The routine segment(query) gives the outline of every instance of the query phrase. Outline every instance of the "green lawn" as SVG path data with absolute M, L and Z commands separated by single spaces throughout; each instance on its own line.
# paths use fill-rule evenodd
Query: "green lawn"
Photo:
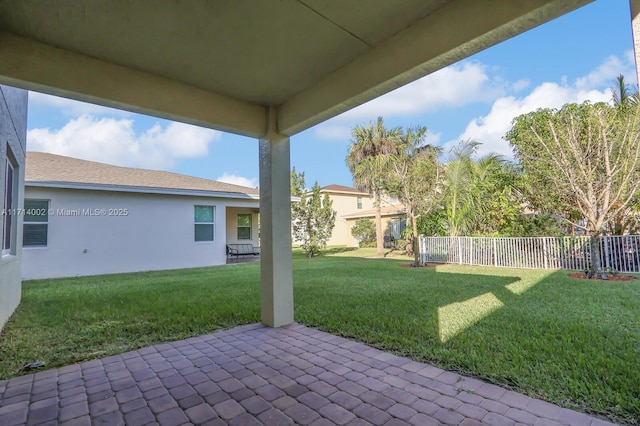
M 307 259 L 296 252 L 294 262 L 296 322 L 369 343 L 374 346 L 494 382 L 567 407 L 594 413 L 603 413 L 620 422 L 637 424 L 640 414 L 640 281 L 618 282 L 574 280 L 559 272 L 449 266 L 434 268 L 399 268 L 408 260 L 349 257 L 363 252 L 336 249 L 334 256 Z M 15 376 L 23 363 L 41 359 L 53 367 L 125 351 L 163 341 L 179 339 L 237 325 L 259 321 L 259 263 L 209 268 L 24 282 L 22 303 L 0 338 L 0 378 Z

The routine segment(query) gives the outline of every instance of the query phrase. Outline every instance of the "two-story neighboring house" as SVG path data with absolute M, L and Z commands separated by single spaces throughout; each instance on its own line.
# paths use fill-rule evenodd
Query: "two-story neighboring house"
M 327 245 L 332 246 L 343 246 L 355 247 L 359 244 L 350 232 L 358 219 L 366 218 L 374 220 L 375 216 L 374 200 L 371 194 L 351 187 L 333 184 L 321 188 L 321 193 L 326 193 L 332 201 L 332 207 L 337 213 L 335 226 Z M 391 235 L 398 240 L 406 222 L 406 212 L 403 204 L 390 197 L 383 197 L 381 209 L 383 221 L 383 230 L 386 235 Z

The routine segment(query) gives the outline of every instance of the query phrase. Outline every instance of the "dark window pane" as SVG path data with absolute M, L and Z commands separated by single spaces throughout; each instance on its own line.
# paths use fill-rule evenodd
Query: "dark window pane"
M 48 201 L 44 200 L 37 200 L 25 199 L 24 204 L 25 214 L 24 218 L 24 222 L 48 222 Z
M 211 224 L 195 224 L 195 241 L 214 241 L 214 226 Z
M 47 246 L 48 230 L 48 224 L 23 224 L 23 246 Z
M 5 250 L 9 250 L 11 247 L 11 227 L 12 217 L 8 214 L 3 216 L 3 240 L 2 249 Z
M 213 206 L 195 206 L 195 221 L 200 223 L 204 222 L 208 222 L 210 223 L 214 222 L 214 210 Z
M 249 227 L 239 227 L 237 230 L 237 239 L 240 240 L 250 240 L 251 238 L 251 228 Z
M 250 227 L 251 225 L 251 214 L 238 214 L 237 218 L 239 227 Z

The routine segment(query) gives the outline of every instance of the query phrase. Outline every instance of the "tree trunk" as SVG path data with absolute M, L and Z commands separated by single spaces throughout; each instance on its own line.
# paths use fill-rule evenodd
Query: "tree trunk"
M 377 251 L 377 257 L 384 258 L 384 238 L 382 226 L 381 207 L 380 196 L 379 192 L 375 192 L 374 195 L 375 211 L 376 233 L 377 245 L 376 243 Z
M 417 223 L 417 219 L 415 215 L 411 214 L 412 226 L 412 234 L 413 236 L 412 241 L 412 245 L 414 257 L 414 266 L 418 266 L 421 265 L 421 262 L 419 250 L 418 236 Z
M 600 238 L 598 234 L 590 235 L 590 245 L 591 259 L 590 276 L 595 277 L 597 273 L 601 273 L 600 252 Z

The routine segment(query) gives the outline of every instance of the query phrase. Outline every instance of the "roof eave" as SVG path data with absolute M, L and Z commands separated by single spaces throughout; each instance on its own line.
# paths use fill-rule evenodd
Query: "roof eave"
M 320 191 L 321 193 L 340 194 L 356 195 L 363 196 L 369 196 L 372 194 L 365 192 L 353 191 L 349 191 L 331 190 L 321 189 Z
M 364 213 L 362 214 L 354 214 L 344 215 L 340 217 L 343 219 L 354 219 L 361 218 L 374 217 L 376 213 Z M 399 211 L 385 212 L 381 212 L 381 216 L 385 217 L 386 216 L 393 216 L 406 215 L 406 211 L 402 210 L 397 210 Z
M 84 183 L 49 181 L 31 181 L 27 180 L 24 187 L 56 188 L 63 189 L 88 190 L 118 192 L 139 193 L 186 196 L 207 197 L 239 199 L 260 200 L 258 195 L 235 192 L 214 191 L 171 188 L 162 188 L 135 186 Z

